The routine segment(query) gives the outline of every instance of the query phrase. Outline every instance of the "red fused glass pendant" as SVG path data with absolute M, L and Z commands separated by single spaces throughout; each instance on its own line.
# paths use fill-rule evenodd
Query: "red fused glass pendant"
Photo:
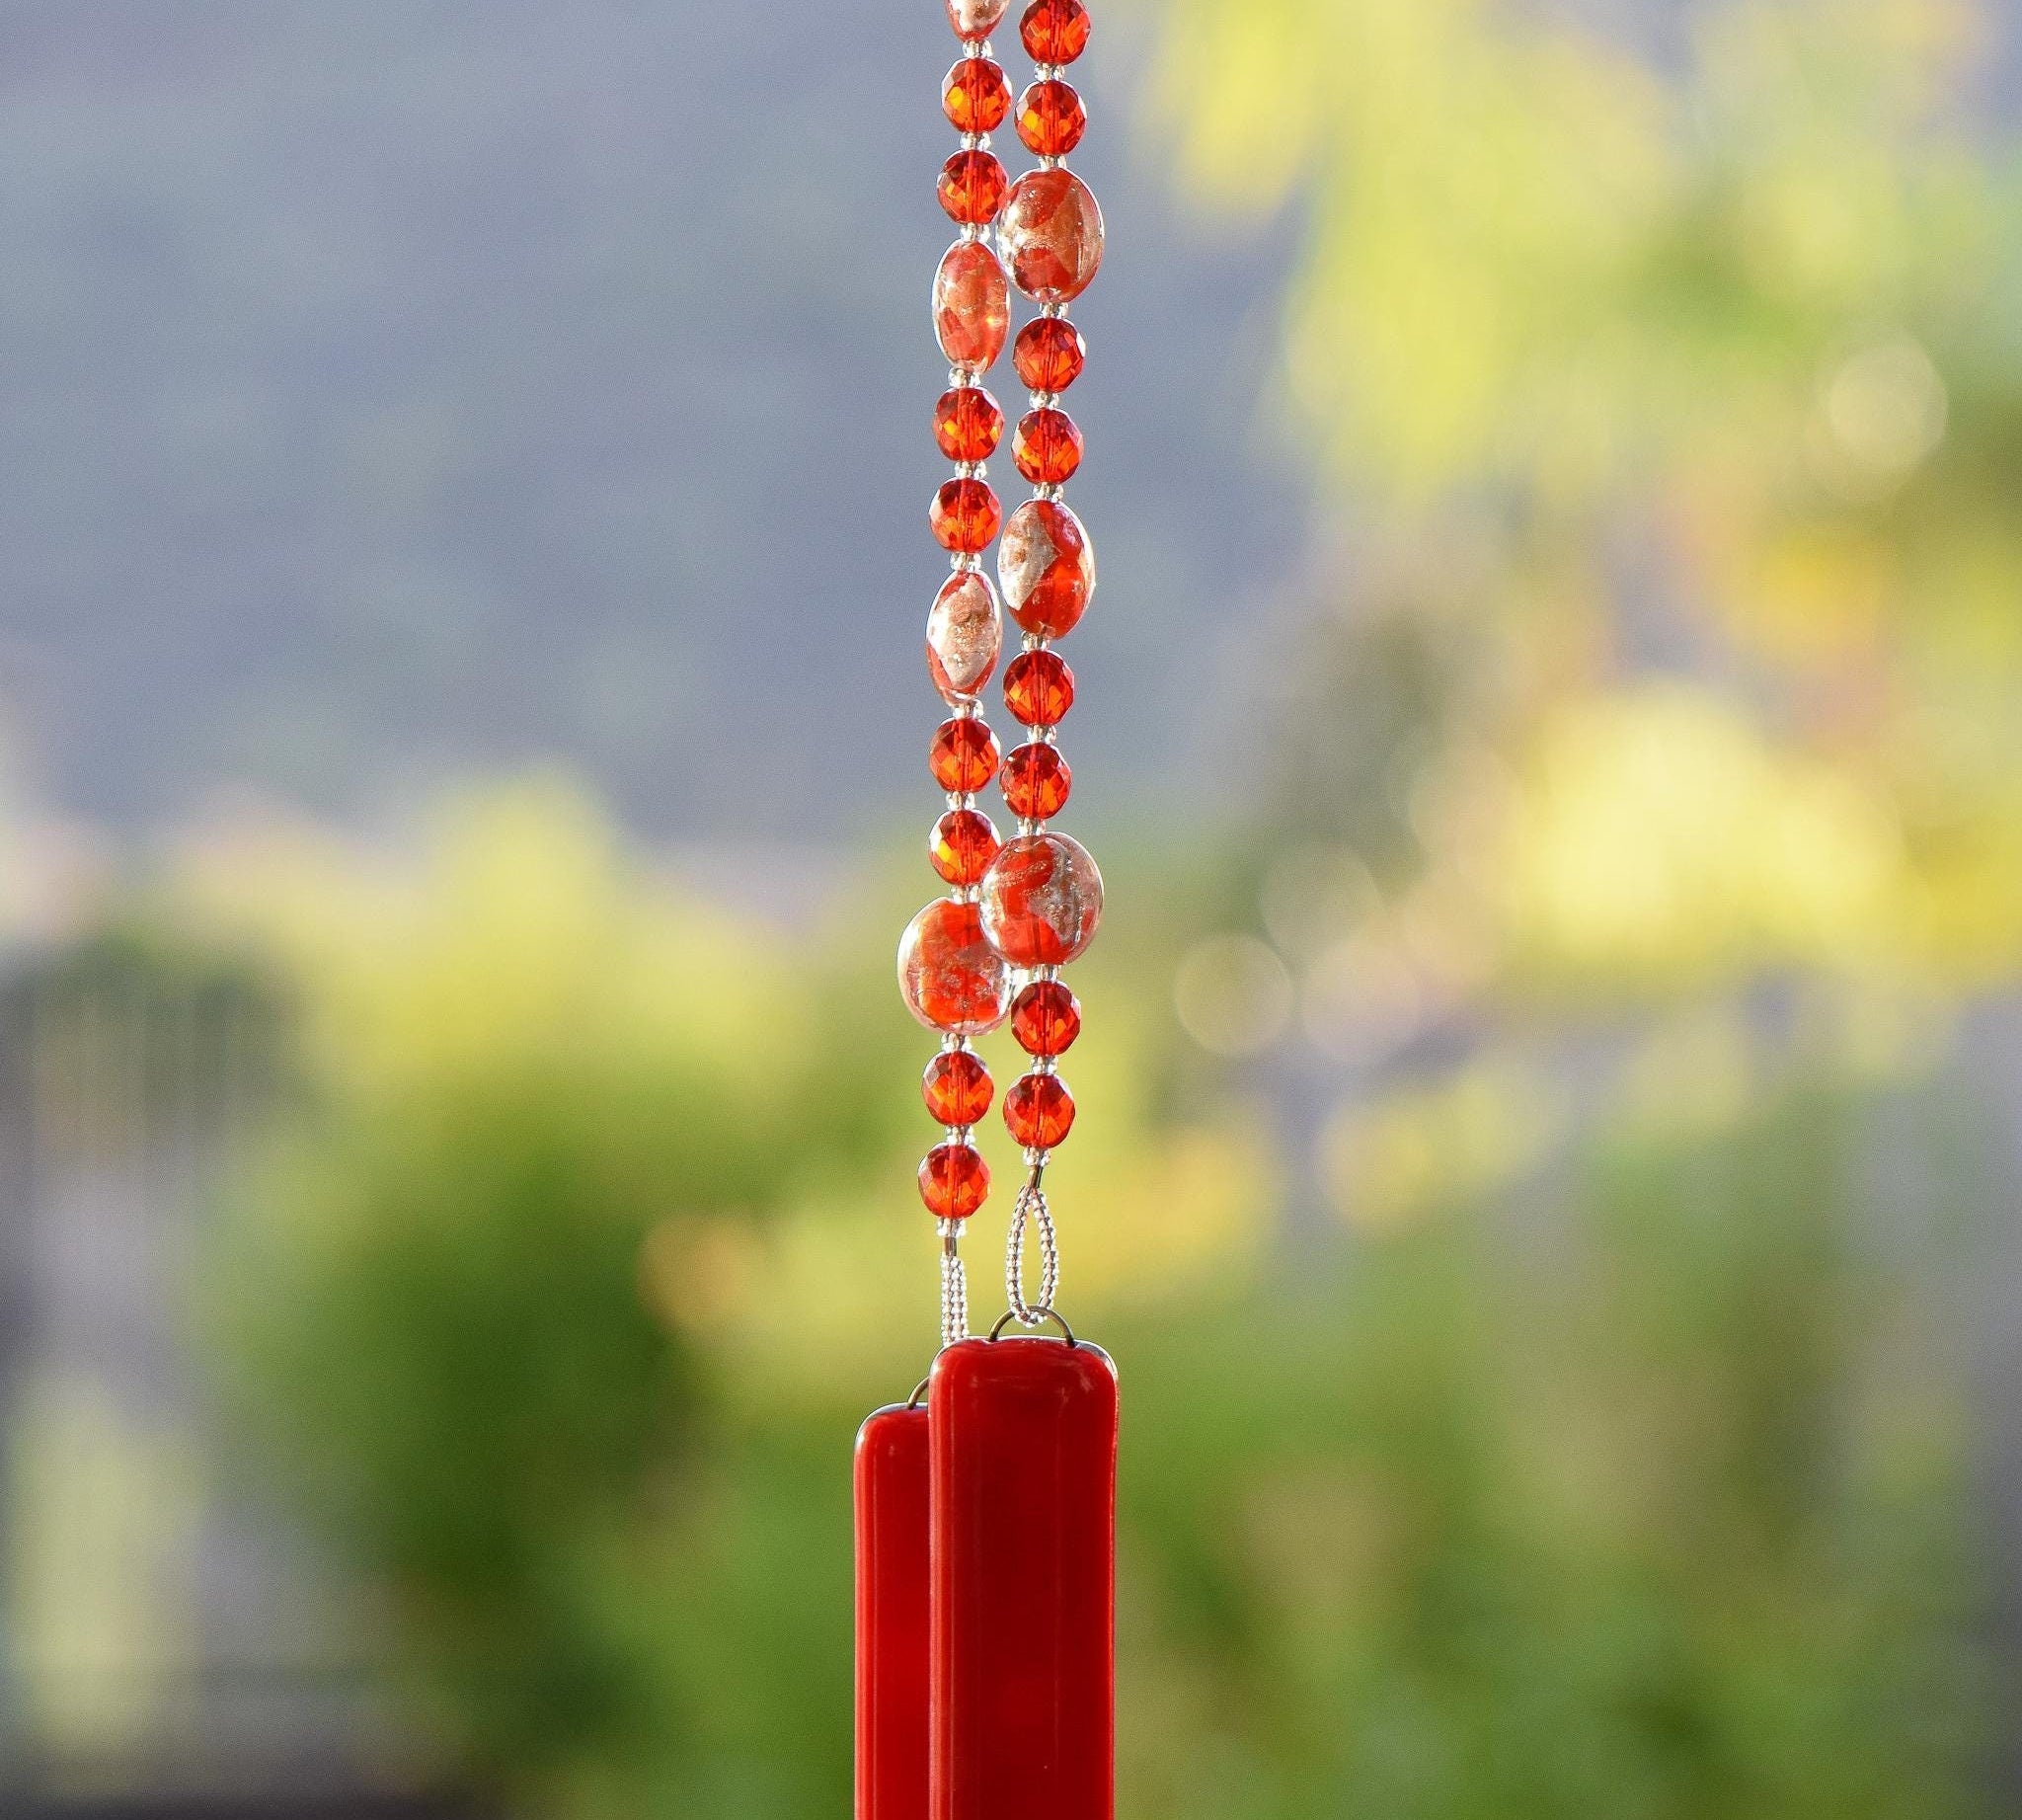
M 955 152 L 945 163 L 936 189 L 939 201 L 951 219 L 962 224 L 986 224 L 996 216 L 1010 181 L 1004 166 L 994 155 L 976 148 Z
M 1047 744 L 1036 742 L 1015 748 L 1003 761 L 1000 782 L 1008 807 L 1019 820 L 1044 821 L 1059 813 L 1065 806 L 1071 793 L 1072 771 L 1056 748 Z
M 991 59 L 972 55 L 954 64 L 944 81 L 943 106 L 947 119 L 960 133 L 989 133 L 1001 124 L 1010 111 L 1011 96 L 1004 70 Z
M 965 1340 L 943 1350 L 934 1364 L 930 1399 L 932 1587 L 930 1816 L 936 1820 L 1114 1820 L 1115 1536 L 1118 1389 L 1114 1366 L 1099 1348 L 1042 1339 Z
M 933 285 L 932 303 L 937 339 L 950 365 L 967 373 L 986 372 L 1001 353 L 1009 332 L 1009 284 L 1004 269 L 990 248 L 977 241 L 959 241 L 944 255 Z
M 1006 704 L 1015 719 L 1027 727 L 1051 727 L 1060 723 L 1071 708 L 1074 700 L 1074 679 L 1071 670 L 1057 654 L 1047 649 L 1021 653 L 1005 671 L 1003 691 Z
M 1035 392 L 1057 393 L 1069 388 L 1085 368 L 1086 342 L 1076 327 L 1064 317 L 1034 317 L 1019 333 L 1014 348 L 1014 363 L 1022 383 Z
M 1085 51 L 1090 34 L 1090 18 L 1083 0 L 1033 0 L 1021 19 L 1021 38 L 1028 54 L 1039 64 L 1062 64 L 1074 61 Z
M 928 1416 L 924 1407 L 887 1407 L 868 1417 L 857 1437 L 854 1466 L 856 1667 L 855 1692 L 855 1820 L 925 1820 L 928 1812 L 930 1610 L 929 1530 L 930 1503 Z
M 1013 439 L 1013 459 L 1020 473 L 1034 485 L 1062 483 L 1071 478 L 1081 463 L 1084 447 L 1083 435 L 1067 414 L 1054 408 L 1040 408 L 1027 413 L 1018 424 Z
M 1005 606 L 1024 630 L 1049 637 L 1062 637 L 1078 623 L 1093 596 L 1097 578 L 1095 555 L 1083 523 L 1068 506 L 1056 500 L 1035 499 L 1018 506 L 1005 528 L 998 554 L 998 577 Z

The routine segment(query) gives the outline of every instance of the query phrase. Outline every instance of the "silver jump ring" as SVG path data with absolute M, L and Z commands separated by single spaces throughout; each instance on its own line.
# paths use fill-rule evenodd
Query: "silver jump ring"
M 1064 1317 L 1051 1307 L 1042 1305 L 1034 1305 L 1029 1311 L 1038 1317 L 1032 1324 L 1039 1325 L 1049 1318 L 1059 1327 L 1067 1345 L 1071 1348 L 1078 1347 L 1078 1340 Z M 999 1340 L 1005 1327 L 1017 1316 L 1015 1310 L 1007 1309 L 994 1325 L 988 1337 L 992 1343 Z

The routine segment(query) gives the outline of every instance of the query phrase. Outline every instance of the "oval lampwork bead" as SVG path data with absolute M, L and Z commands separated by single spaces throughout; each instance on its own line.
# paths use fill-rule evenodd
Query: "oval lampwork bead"
M 952 28 L 961 39 L 971 41 L 987 39 L 1008 10 L 1009 0 L 947 0 L 947 13 Z
M 977 1035 L 993 1030 L 1002 1022 L 1008 1009 L 1009 974 L 1003 959 L 984 937 L 978 906 L 942 898 L 924 908 L 906 928 L 897 950 L 897 976 L 902 995 L 914 1018 L 927 1027 L 947 1034 Z
M 1001 353 L 1009 331 L 1009 287 L 1006 273 L 994 252 L 980 241 L 959 241 L 945 253 L 934 281 L 932 303 L 937 340 L 951 366 L 971 375 L 988 370 Z
M 1094 593 L 1097 577 L 1095 554 L 1084 526 L 1070 508 L 1056 500 L 1034 499 L 1019 506 L 1004 528 L 998 555 L 998 577 L 1005 606 L 1025 631 L 1050 637 L 1062 637 L 1079 622 Z
M 1040 303 L 1065 303 L 1082 294 L 1098 272 L 1104 251 L 1104 227 L 1100 208 L 1091 191 L 1073 171 L 1059 168 L 1035 170 L 1020 178 L 1007 197 L 999 217 L 999 235 L 1012 280 L 1023 293 Z
M 1013 968 L 1062 965 L 1080 956 L 1094 938 L 1103 909 L 1103 881 L 1093 856 L 1070 836 L 1049 832 L 1016 837 L 1003 847 L 985 875 L 978 894 L 983 930 L 991 947 Z
M 951 703 L 972 699 L 989 682 L 1001 651 L 1001 616 L 997 593 L 987 578 L 978 571 L 962 571 L 951 576 L 938 593 L 930 609 L 926 632 L 926 652 L 929 674 L 938 691 Z

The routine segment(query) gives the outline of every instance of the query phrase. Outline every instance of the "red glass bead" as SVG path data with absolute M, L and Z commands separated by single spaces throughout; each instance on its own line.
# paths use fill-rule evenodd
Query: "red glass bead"
M 1057 654 L 1047 649 L 1020 653 L 1007 669 L 1004 680 L 1004 699 L 1015 720 L 1028 727 L 1050 727 L 1059 724 L 1071 708 L 1074 698 L 1074 679 L 1071 670 Z
M 980 572 L 964 570 L 952 575 L 938 592 L 926 626 L 927 669 L 936 688 L 951 704 L 974 697 L 993 673 L 1001 649 L 1001 615 L 996 590 Z
M 945 721 L 935 734 L 930 752 L 930 769 L 935 780 L 943 790 L 953 793 L 972 793 L 983 788 L 996 773 L 1001 755 L 995 736 L 979 718 L 958 718 Z
M 983 938 L 977 906 L 941 898 L 925 907 L 905 929 L 897 953 L 897 974 L 905 1003 L 919 1022 L 943 1033 L 974 1035 L 990 1031 L 1003 1021 L 1008 1006 L 1009 985 L 1005 965 Z
M 1076 60 L 1086 48 L 1090 33 L 1090 18 L 1083 0 L 1033 0 L 1021 20 L 1021 38 L 1028 54 L 1039 64 L 1064 64 Z
M 1063 168 L 1030 171 L 1013 186 L 1000 214 L 1000 231 L 1012 280 L 1023 293 L 1041 303 L 1070 301 L 1087 288 L 1100 267 L 1104 246 L 1103 217 L 1093 195 L 1076 174 Z
M 1067 155 L 1080 141 L 1088 125 L 1085 106 L 1072 85 L 1057 79 L 1050 79 L 1032 83 L 1019 98 L 1015 125 L 1020 139 L 1031 152 L 1042 157 Z
M 930 524 L 937 541 L 950 552 L 974 553 L 983 550 L 997 534 L 1001 523 L 1001 509 L 996 493 L 986 482 L 974 478 L 959 477 L 948 480 L 938 490 L 930 509 Z
M 1074 1102 L 1065 1084 L 1052 1074 L 1029 1073 L 1016 1082 L 1005 1098 L 1004 1119 L 1008 1130 L 1021 1147 L 1049 1149 L 1063 1142 L 1071 1129 L 1075 1114 Z
M 1068 388 L 1080 376 L 1085 364 L 1086 345 L 1078 329 L 1065 318 L 1039 316 L 1020 330 L 1014 349 L 1014 359 L 1021 382 L 1031 391 L 1056 394 Z
M 1041 742 L 1018 746 L 1003 762 L 1001 784 L 1009 809 L 1022 820 L 1044 821 L 1059 813 L 1068 801 L 1071 790 L 1071 769 L 1055 748 Z
M 1034 1057 L 1056 1057 L 1068 1051 L 1080 1033 L 1081 1017 L 1077 998 L 1064 985 L 1056 981 L 1038 981 L 1026 987 L 1014 1001 L 1012 1012 L 1013 1033 L 1021 1048 Z
M 947 0 L 947 11 L 951 26 L 959 37 L 967 40 L 979 40 L 987 38 L 1001 20 L 1008 7 L 1009 0 Z
M 1001 124 L 1010 111 L 1011 95 L 1005 73 L 996 62 L 986 57 L 971 56 L 957 62 L 948 73 L 943 85 L 943 108 L 948 120 L 959 132 L 989 133 Z
M 1014 435 L 1013 457 L 1020 473 L 1035 485 L 1063 483 L 1076 472 L 1082 460 L 1084 441 L 1080 430 L 1065 413 L 1050 407 L 1031 411 L 1022 418 Z
M 1009 330 L 1009 289 L 1007 276 L 993 251 L 979 241 L 959 241 L 947 251 L 937 272 L 933 291 L 933 311 L 939 347 L 952 366 L 972 373 L 988 370 L 1002 351 Z
M 936 873 L 951 886 L 968 887 L 978 883 L 1002 844 L 988 817 L 973 809 L 957 809 L 943 814 L 930 834 L 929 857 Z
M 1103 881 L 1093 856 L 1070 836 L 1050 832 L 1016 837 L 1004 846 L 981 882 L 979 901 L 987 940 L 1011 966 L 1024 968 L 1066 964 L 1085 951 L 1097 931 L 1103 907 Z
M 987 1068 L 972 1051 L 943 1051 L 928 1064 L 922 1079 L 922 1098 L 932 1119 L 945 1126 L 958 1127 L 974 1126 L 985 1116 L 993 1099 L 994 1087 Z
M 1001 437 L 1004 420 L 1002 410 L 988 391 L 978 386 L 960 386 L 943 393 L 937 403 L 934 416 L 934 432 L 938 447 L 948 460 L 962 462 L 983 462 L 994 452 Z
M 945 162 L 937 187 L 937 195 L 944 211 L 959 224 L 986 224 L 995 218 L 1010 182 L 1004 166 L 993 154 L 977 149 L 965 149 L 957 152 Z
M 989 1168 L 980 1153 L 970 1145 L 950 1143 L 936 1147 L 921 1163 L 918 1178 L 921 1197 L 928 1210 L 939 1220 L 965 1220 L 973 1216 L 987 1200 L 990 1178 Z
M 998 554 L 998 575 L 1004 603 L 1022 629 L 1051 638 L 1065 635 L 1079 622 L 1093 595 L 1097 579 L 1095 555 L 1083 525 L 1071 509 L 1056 500 L 1028 500 L 1015 511 L 1005 530 Z

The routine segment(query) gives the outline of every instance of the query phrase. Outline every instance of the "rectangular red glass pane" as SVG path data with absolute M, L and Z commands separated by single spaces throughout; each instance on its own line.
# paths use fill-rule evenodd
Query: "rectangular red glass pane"
M 1114 1820 L 1115 1533 L 1118 1392 L 1114 1366 L 1098 1347 L 1023 1338 L 960 1343 L 941 1352 L 930 1389 L 934 1548 L 932 1820 Z
M 891 1407 L 874 1412 L 858 1434 L 854 1469 L 856 1662 L 855 1740 L 855 1820 L 927 1820 L 928 1806 L 929 1707 L 929 1440 L 927 1411 L 922 1407 Z

